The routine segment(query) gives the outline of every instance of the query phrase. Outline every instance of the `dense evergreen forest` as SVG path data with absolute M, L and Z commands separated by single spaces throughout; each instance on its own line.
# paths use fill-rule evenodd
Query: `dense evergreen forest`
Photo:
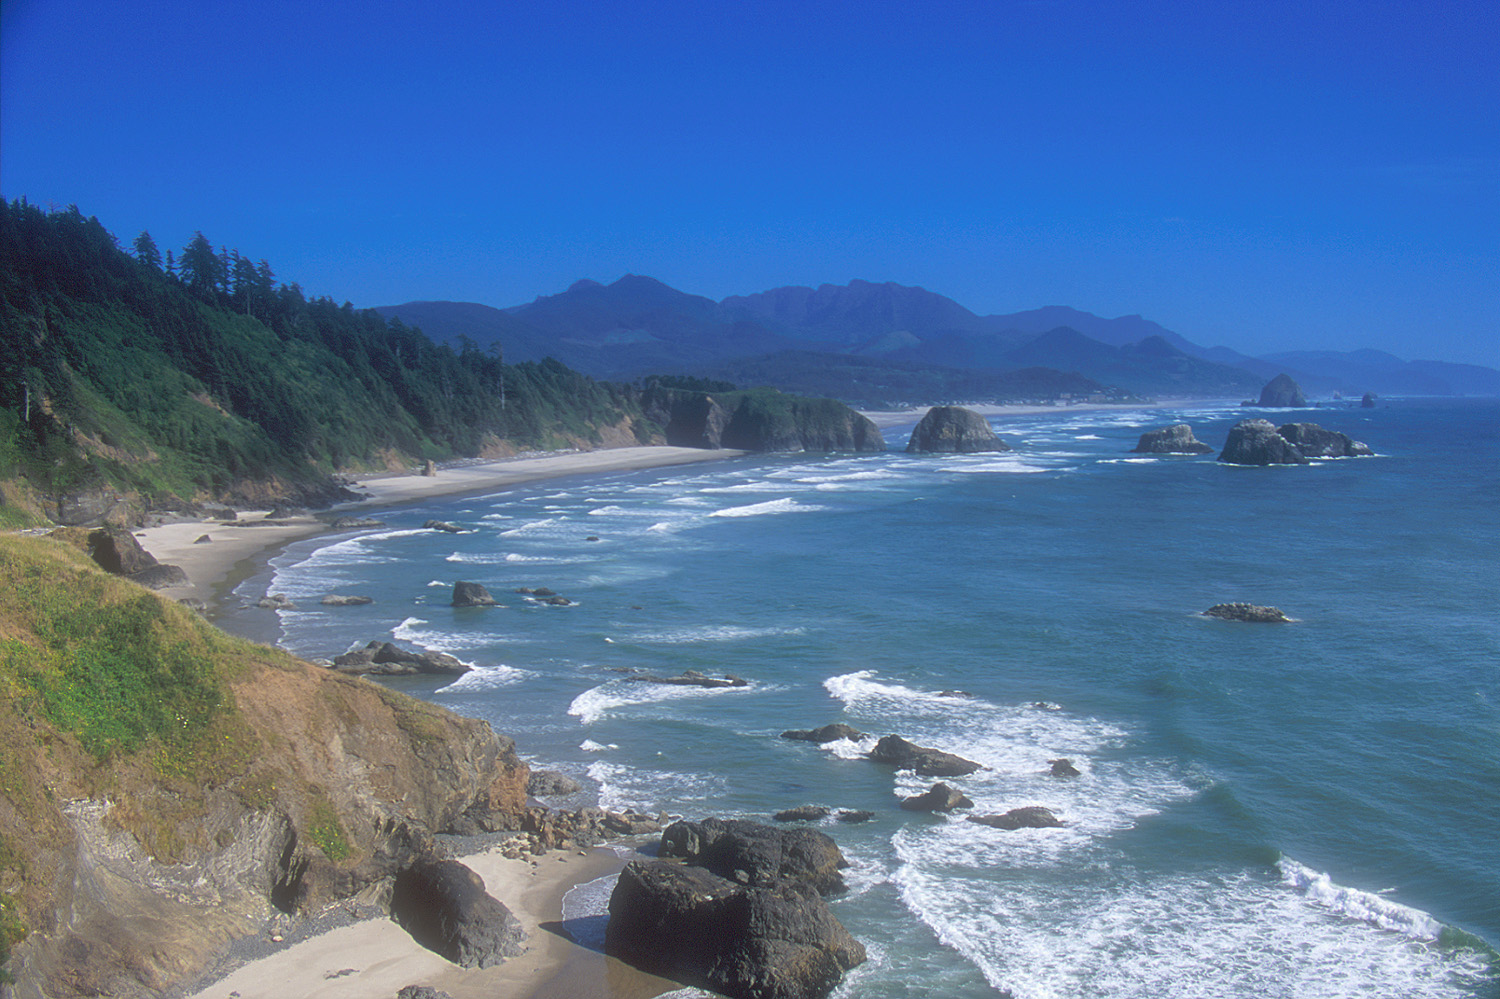
M 76 209 L 45 211 L 24 201 L 0 202 L 0 473 L 14 503 L 19 482 L 45 498 L 103 489 L 129 492 L 156 506 L 189 500 L 237 501 L 274 494 L 310 501 L 333 494 L 332 474 L 420 460 L 598 443 L 606 431 L 650 441 L 660 431 L 642 416 L 634 389 L 595 381 L 551 360 L 505 365 L 498 352 L 435 344 L 417 329 L 324 297 L 308 298 L 296 283 L 277 284 L 268 261 L 254 262 L 197 234 L 179 253 L 162 253 L 147 232 L 136 237 L 128 253 L 99 222 Z

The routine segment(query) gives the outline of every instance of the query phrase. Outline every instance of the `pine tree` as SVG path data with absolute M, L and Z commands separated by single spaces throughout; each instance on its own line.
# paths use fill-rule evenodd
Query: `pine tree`
M 134 241 L 134 248 L 138 261 L 160 271 L 162 264 L 161 256 L 156 244 L 148 232 L 143 230 Z

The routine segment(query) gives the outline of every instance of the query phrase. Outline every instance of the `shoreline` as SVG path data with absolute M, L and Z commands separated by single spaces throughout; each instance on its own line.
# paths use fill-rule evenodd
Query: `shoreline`
M 684 987 L 678 983 L 642 972 L 570 938 L 563 923 L 563 898 L 572 888 L 618 873 L 629 859 L 604 846 L 586 850 L 553 851 L 530 860 L 503 858 L 495 849 L 456 858 L 482 876 L 487 892 L 508 907 L 526 932 L 526 952 L 487 969 L 464 969 L 420 945 L 390 917 L 365 919 L 322 932 L 241 964 L 186 993 L 186 999 L 389 999 L 407 985 L 426 985 L 459 999 L 490 999 L 496 995 L 519 999 L 648 999 Z
M 327 516 L 366 516 L 391 507 L 414 505 L 421 501 L 489 492 L 560 477 L 644 470 L 739 457 L 746 452 L 663 446 L 646 446 L 512 458 L 442 467 L 432 477 L 417 473 L 380 474 L 357 480 L 350 488 L 364 494 L 364 498 L 335 505 L 321 516 L 305 515 L 267 522 L 266 511 L 246 511 L 236 520 L 187 520 L 160 524 L 135 532 L 142 546 L 160 562 L 181 566 L 189 582 L 156 591 L 168 599 L 201 601 L 212 618 L 222 608 L 232 588 L 262 568 L 270 558 L 293 542 L 335 530 Z
M 1122 403 L 1081 403 L 1062 406 L 1038 404 L 974 404 L 960 406 L 986 417 L 1052 414 L 1107 410 L 1127 410 L 1144 411 L 1175 408 L 1185 405 L 1212 403 L 1225 401 L 1216 399 L 1169 399 L 1150 402 Z M 882 430 L 918 422 L 931 406 L 902 410 L 860 410 L 861 414 L 870 419 Z

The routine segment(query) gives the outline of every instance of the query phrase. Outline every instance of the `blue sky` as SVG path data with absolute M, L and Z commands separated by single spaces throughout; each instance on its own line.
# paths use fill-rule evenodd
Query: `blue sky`
M 888 279 L 938 291 L 983 314 L 1063 304 L 1108 316 L 1141 313 L 1197 342 L 1254 352 L 1371 346 L 1400 355 L 1500 365 L 1500 16 L 1490 2 L 1238 3 L 991 2 L 987 3 L 346 3 L 6 0 L 0 10 L 0 194 L 91 213 L 125 243 L 146 228 L 163 248 L 184 246 L 195 230 L 272 265 L 279 278 L 363 307 L 434 298 L 512 306 L 576 281 L 641 273 L 713 299 L 782 285 Z

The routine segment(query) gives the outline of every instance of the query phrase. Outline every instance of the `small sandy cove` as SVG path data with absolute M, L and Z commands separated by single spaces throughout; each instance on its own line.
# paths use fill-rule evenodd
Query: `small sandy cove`
M 646 446 L 517 458 L 437 468 L 435 475 L 403 474 L 372 476 L 350 487 L 367 499 L 335 506 L 320 519 L 307 515 L 266 523 L 264 511 L 243 511 L 236 521 L 183 521 L 145 528 L 137 533 L 141 545 L 161 562 L 181 566 L 190 583 L 158 591 L 172 599 L 192 598 L 211 606 L 222 598 L 225 584 L 246 574 L 256 561 L 296 540 L 330 530 L 327 514 L 378 518 L 380 508 L 417 503 L 427 499 L 494 491 L 530 482 L 565 476 L 629 471 L 737 457 L 744 452 L 663 446 Z
M 504 859 L 497 851 L 458 858 L 484 878 L 487 891 L 510 909 L 527 932 L 527 952 L 488 969 L 464 970 L 421 946 L 390 918 L 355 923 L 300 942 L 267 957 L 251 961 L 194 994 L 189 999 L 389 999 L 407 985 L 428 985 L 457 999 L 647 999 L 682 987 L 677 983 L 640 972 L 598 952 L 576 944 L 561 931 L 562 898 L 572 887 L 618 872 L 626 862 L 608 849 L 594 849 L 581 856 L 579 851 L 555 851 L 531 861 Z

